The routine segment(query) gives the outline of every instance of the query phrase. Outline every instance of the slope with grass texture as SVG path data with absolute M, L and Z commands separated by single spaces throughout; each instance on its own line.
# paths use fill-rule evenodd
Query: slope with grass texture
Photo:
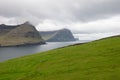
M 96 41 L 80 45 L 71 46 L 64 48 L 54 50 L 46 52 L 44 52 L 33 55 L 23 57 L 14 59 L 0 63 L 0 80 L 120 80 L 120 40 L 120 36 L 115 36 L 117 37 L 113 37 Z

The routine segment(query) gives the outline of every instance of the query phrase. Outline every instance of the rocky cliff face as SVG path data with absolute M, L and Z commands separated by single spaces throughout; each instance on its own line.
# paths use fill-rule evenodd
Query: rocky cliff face
M 9 31 L 17 27 L 18 27 L 18 25 L 16 26 L 10 26 L 2 24 L 1 26 L 0 24 L 0 36 L 7 34 Z
M 40 32 L 40 33 L 44 40 L 46 40 L 48 42 L 58 42 L 71 41 L 75 41 L 75 39 L 72 34 L 70 30 L 66 29 L 62 29 L 60 30 L 54 31 L 50 31 Z
M 41 44 L 45 43 L 43 39 L 41 37 L 39 33 L 35 28 L 34 26 L 27 22 L 25 23 L 20 25 L 14 26 L 0 25 L 0 35 L 1 33 L 0 38 L 0 46 L 17 46 L 21 45 L 36 44 Z

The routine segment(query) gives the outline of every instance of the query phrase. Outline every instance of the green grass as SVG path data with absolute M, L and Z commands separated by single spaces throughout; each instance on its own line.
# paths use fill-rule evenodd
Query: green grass
M 85 44 L 73 46 L 68 47 L 40 53 L 33 55 L 23 57 L 10 60 L 0 63 L 0 80 L 120 80 L 120 37 L 111 37 L 113 38 L 109 38 L 96 41 Z

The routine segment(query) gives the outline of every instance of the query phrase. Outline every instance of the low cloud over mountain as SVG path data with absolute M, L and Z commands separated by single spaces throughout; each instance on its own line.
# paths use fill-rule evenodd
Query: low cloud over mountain
M 35 25 L 36 25 L 37 29 L 40 30 L 55 30 L 63 28 L 69 28 L 74 33 L 120 33 L 120 8 L 119 10 L 120 4 L 119 6 L 120 2 L 119 0 L 0 0 L 0 23 L 3 24 L 3 23 L 8 24 L 18 24 L 22 23 L 26 21 L 29 21 Z

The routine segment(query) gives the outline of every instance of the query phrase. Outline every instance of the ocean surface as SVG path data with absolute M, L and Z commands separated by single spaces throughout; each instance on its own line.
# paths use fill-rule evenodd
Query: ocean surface
M 67 42 L 47 42 L 47 44 L 43 45 L 39 45 L 27 46 L 13 47 L 0 47 L 0 62 L 5 61 L 10 59 L 19 57 L 27 55 L 34 54 L 40 52 L 42 52 L 54 49 L 63 47 L 75 44 L 79 43 L 83 43 L 88 42 L 90 41 L 84 40 L 83 41 L 79 41 Z

